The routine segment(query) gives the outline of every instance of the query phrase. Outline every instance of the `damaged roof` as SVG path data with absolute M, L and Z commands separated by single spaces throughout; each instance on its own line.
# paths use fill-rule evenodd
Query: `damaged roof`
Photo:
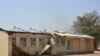
M 94 37 L 86 35 L 80 35 L 76 34 L 64 33 L 60 33 L 56 32 L 53 34 L 56 34 L 60 36 L 65 36 L 71 38 L 87 38 L 94 39 Z
M 50 34 L 43 32 L 33 32 L 21 31 L 7 31 L 8 34 L 17 33 L 26 33 L 37 34 L 45 34 L 50 35 Z

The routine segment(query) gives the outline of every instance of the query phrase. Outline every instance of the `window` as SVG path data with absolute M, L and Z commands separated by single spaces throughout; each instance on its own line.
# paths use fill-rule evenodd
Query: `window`
M 58 45 L 59 43 L 59 38 L 56 38 L 56 41 Z
M 42 44 L 46 45 L 48 43 L 48 39 L 44 39 L 44 43 Z
M 26 46 L 27 42 L 27 38 L 23 37 L 21 37 L 20 40 L 20 45 L 22 46 Z
M 12 39 L 12 43 L 16 45 L 16 37 L 13 37 Z
M 71 40 L 69 38 L 67 41 L 67 50 L 69 50 L 71 46 Z
M 36 44 L 36 39 L 34 38 L 30 38 L 30 44 L 31 46 L 35 46 Z
M 40 45 L 44 45 L 44 38 L 39 38 L 39 43 Z
M 47 39 L 43 38 L 39 38 L 39 44 L 42 45 L 46 45 L 48 41 Z
M 63 38 L 61 38 L 61 43 L 64 47 L 65 43 L 65 39 Z

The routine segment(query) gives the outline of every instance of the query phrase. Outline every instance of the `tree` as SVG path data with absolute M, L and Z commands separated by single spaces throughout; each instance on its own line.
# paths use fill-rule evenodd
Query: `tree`
M 97 49 L 97 44 L 100 39 L 100 15 L 96 12 L 98 11 L 92 11 L 94 12 L 86 13 L 82 16 L 77 16 L 76 21 L 75 20 L 73 26 L 74 32 L 88 35 L 93 36 L 95 37 L 94 42 L 94 48 Z

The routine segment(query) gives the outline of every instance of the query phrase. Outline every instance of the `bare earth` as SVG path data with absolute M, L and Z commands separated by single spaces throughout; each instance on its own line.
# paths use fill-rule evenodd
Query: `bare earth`
M 66 56 L 100 56 L 100 51 L 96 51 L 92 54 L 82 54 L 70 55 L 63 55 Z

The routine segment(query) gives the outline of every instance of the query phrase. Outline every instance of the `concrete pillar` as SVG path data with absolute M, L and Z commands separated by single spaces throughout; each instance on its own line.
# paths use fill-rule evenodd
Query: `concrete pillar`
M 10 53 L 8 42 L 9 44 L 8 39 L 8 34 L 6 32 L 2 31 L 0 31 L 0 56 L 9 56 L 7 55 L 11 56 L 11 51 Z

